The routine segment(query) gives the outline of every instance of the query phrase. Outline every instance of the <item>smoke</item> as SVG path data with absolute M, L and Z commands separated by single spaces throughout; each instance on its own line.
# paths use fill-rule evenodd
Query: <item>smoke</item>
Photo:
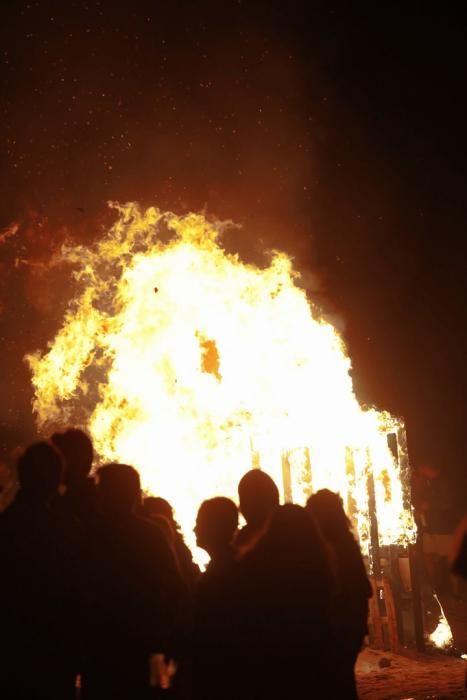
M 22 359 L 27 352 L 46 345 L 57 331 L 74 288 L 69 268 L 57 264 L 64 241 L 91 245 L 114 220 L 106 201 L 136 201 L 181 213 L 196 211 L 238 224 L 224 233 L 223 245 L 246 261 L 265 266 L 270 250 L 286 250 L 301 273 L 300 283 L 318 305 L 330 310 L 323 278 L 316 270 L 310 216 L 316 172 L 314 146 L 316 133 L 312 104 L 321 104 L 324 82 L 319 70 L 305 69 L 296 38 L 279 11 L 264 6 L 246 13 L 240 2 L 214 10 L 210 3 L 184 7 L 183 23 L 174 8 L 157 14 L 152 5 L 140 0 L 131 12 L 113 7 L 110 19 L 104 7 L 75 7 L 63 12 L 52 2 L 37 7 L 21 2 L 8 9 L 12 36 L 5 37 L 4 138 L 0 148 L 4 164 L 5 193 L 0 206 L 0 319 L 3 342 L 3 384 L 9 399 L 0 405 L 0 423 L 8 434 L 33 434 L 30 375 Z

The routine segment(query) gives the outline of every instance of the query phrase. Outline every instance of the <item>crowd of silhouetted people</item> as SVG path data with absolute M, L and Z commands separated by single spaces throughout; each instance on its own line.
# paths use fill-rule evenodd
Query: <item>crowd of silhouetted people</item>
M 82 431 L 72 429 L 27 447 L 17 461 L 18 490 L 14 500 L 0 515 L 2 636 L 0 697 L 10 700 L 25 699 L 142 700 L 156 696 L 184 700 L 283 700 L 289 698 L 357 698 L 354 666 L 367 631 L 368 601 L 372 591 L 359 550 L 339 496 L 325 489 L 311 496 L 306 507 L 279 503 L 279 492 L 273 480 L 258 468 L 245 473 L 238 486 L 239 507 L 231 500 L 222 496 L 203 501 L 199 508 L 194 529 L 198 546 L 207 552 L 211 560 L 203 573 L 194 562 L 168 502 L 161 497 L 142 497 L 138 472 L 130 465 L 104 464 L 91 476 L 94 455 L 91 441 Z M 239 530 L 239 514 L 247 523 Z

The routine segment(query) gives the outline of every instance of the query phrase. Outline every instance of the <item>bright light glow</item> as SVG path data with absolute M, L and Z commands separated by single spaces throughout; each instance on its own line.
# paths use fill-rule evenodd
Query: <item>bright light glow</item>
M 60 260 L 73 266 L 76 290 L 61 328 L 45 352 L 38 351 L 27 356 L 35 391 L 34 408 L 39 428 L 44 432 L 71 424 L 82 426 L 91 433 L 100 461 L 117 460 L 137 467 L 145 490 L 170 500 L 185 533 L 191 533 L 197 509 L 203 499 L 222 494 L 236 499 L 237 481 L 253 464 L 267 470 L 281 487 L 284 469 L 289 471 L 293 501 L 303 504 L 310 493 L 324 486 L 340 492 L 355 522 L 364 549 L 369 537 L 367 476 L 373 472 L 381 544 L 414 541 L 415 527 L 411 510 L 404 503 L 399 467 L 388 446 L 387 434 L 398 430 L 400 422 L 385 412 L 362 408 L 355 397 L 345 345 L 335 328 L 323 319 L 298 283 L 299 277 L 286 253 L 274 252 L 264 269 L 248 264 L 221 248 L 222 226 L 196 213 L 181 217 L 152 208 L 142 211 L 136 204 L 114 205 L 119 220 L 94 246 L 67 246 L 61 251 Z
M 434 597 L 438 604 L 440 609 L 440 616 L 438 624 L 433 633 L 429 635 L 429 641 L 438 648 L 443 649 L 452 646 L 453 642 L 453 637 L 451 629 L 443 610 L 442 606 L 437 595 L 434 593 Z

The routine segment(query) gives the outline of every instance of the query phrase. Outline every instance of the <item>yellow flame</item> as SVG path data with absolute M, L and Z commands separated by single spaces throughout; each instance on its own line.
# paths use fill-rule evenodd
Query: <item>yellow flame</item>
M 440 617 L 436 628 L 433 633 L 429 635 L 429 641 L 438 648 L 443 649 L 452 646 L 453 642 L 453 637 L 451 629 L 441 604 L 437 595 L 435 593 L 434 597 L 438 604 L 440 609 Z
M 120 215 L 110 230 L 92 247 L 77 246 L 63 248 L 62 259 L 73 265 L 78 294 L 70 303 L 63 325 L 45 353 L 36 352 L 28 356 L 36 396 L 33 405 L 39 427 L 44 431 L 72 422 L 90 430 L 100 459 L 128 462 L 138 468 L 145 490 L 171 500 L 185 533 L 190 532 L 201 500 L 221 493 L 236 499 L 236 486 L 243 473 L 254 465 L 266 470 L 281 486 L 284 467 L 290 474 L 290 497 L 302 504 L 311 491 L 326 487 L 340 492 L 356 524 L 363 546 L 368 541 L 368 472 L 373 474 L 381 544 L 412 541 L 415 531 L 411 509 L 404 500 L 400 469 L 387 443 L 387 434 L 401 428 L 401 422 L 384 412 L 362 409 L 354 394 L 350 372 L 351 365 L 340 335 L 309 301 L 286 253 L 274 252 L 264 269 L 245 263 L 221 247 L 222 226 L 196 213 L 181 217 L 152 208 L 141 210 L 136 204 L 114 205 Z

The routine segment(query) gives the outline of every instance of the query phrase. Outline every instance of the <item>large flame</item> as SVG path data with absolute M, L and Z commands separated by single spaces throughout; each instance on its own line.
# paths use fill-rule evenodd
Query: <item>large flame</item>
M 380 540 L 384 544 L 413 540 L 414 526 L 411 510 L 404 500 L 399 467 L 388 445 L 387 435 L 401 426 L 390 414 L 362 409 L 354 394 L 346 349 L 336 329 L 322 318 L 297 283 L 298 277 L 287 254 L 273 252 L 269 265 L 262 269 L 242 262 L 236 255 L 227 254 L 219 242 L 222 227 L 197 214 L 181 217 L 152 208 L 142 211 L 136 204 L 114 205 L 120 214 L 116 223 L 94 247 L 65 246 L 60 257 L 73 265 L 78 293 L 70 303 L 63 325 L 46 352 L 28 355 L 35 391 L 34 408 L 41 431 L 72 423 L 89 429 L 100 459 L 125 461 L 139 469 L 144 489 L 172 501 L 184 531 L 190 533 L 200 501 L 219 493 L 235 498 L 238 479 L 253 465 L 266 470 L 295 502 L 303 503 L 312 490 L 327 487 L 340 492 L 355 521 L 363 546 L 369 538 L 367 475 L 372 471 Z

